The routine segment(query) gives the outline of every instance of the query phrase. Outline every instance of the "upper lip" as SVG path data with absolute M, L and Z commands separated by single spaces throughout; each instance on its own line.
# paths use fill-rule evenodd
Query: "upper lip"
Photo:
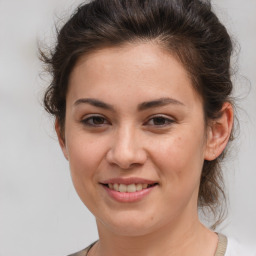
M 117 177 L 119 178 L 113 178 L 105 180 L 99 183 L 104 184 L 112 184 L 110 183 L 115 184 L 115 183 L 119 184 L 127 184 L 125 185 L 134 184 L 153 184 L 158 183 L 155 181 L 146 179 L 137 177 L 133 177 L 125 178 Z

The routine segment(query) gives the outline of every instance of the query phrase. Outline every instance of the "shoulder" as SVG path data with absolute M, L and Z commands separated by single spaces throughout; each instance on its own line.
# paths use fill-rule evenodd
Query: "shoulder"
M 89 251 L 97 241 L 96 241 L 90 245 L 86 248 L 78 252 L 68 255 L 69 256 L 86 256 Z
M 228 238 L 227 243 L 227 247 L 226 251 L 225 256 L 256 256 L 256 252 L 249 249 L 249 248 L 242 245 L 234 239 L 232 238 Z
M 88 248 L 86 248 L 81 251 L 68 255 L 69 256 L 86 256 L 88 251 Z

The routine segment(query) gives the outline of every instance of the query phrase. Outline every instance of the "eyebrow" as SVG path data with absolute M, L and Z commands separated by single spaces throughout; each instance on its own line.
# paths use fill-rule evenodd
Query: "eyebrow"
M 163 106 L 170 104 L 185 106 L 183 103 L 175 99 L 171 98 L 162 98 L 151 101 L 145 102 L 144 102 L 138 105 L 138 110 L 141 111 L 151 108 Z
M 138 111 L 143 111 L 151 108 L 164 106 L 170 104 L 179 105 L 183 106 L 185 105 L 181 102 L 175 99 L 171 98 L 162 98 L 154 100 L 151 101 L 143 102 L 138 105 Z M 115 111 L 113 106 L 102 101 L 92 98 L 82 98 L 75 101 L 74 106 L 76 106 L 82 104 L 89 104 L 96 107 L 108 110 Z
M 82 98 L 75 101 L 74 106 L 76 106 L 80 104 L 89 104 L 96 107 L 100 108 L 114 111 L 114 107 L 111 105 L 99 100 L 91 98 Z

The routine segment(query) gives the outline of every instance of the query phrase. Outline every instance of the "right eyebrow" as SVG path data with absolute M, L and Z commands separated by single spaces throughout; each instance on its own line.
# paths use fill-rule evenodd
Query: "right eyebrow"
M 89 104 L 96 107 L 108 110 L 114 111 L 114 107 L 113 106 L 106 103 L 102 101 L 92 98 L 83 98 L 76 100 L 73 105 L 76 106 L 82 104 Z

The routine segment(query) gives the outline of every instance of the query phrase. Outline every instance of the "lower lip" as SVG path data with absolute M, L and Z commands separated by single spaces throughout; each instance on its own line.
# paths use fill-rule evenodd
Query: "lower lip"
M 119 202 L 136 202 L 143 199 L 144 198 L 157 186 L 148 187 L 150 188 L 143 189 L 139 191 L 133 192 L 127 193 L 129 192 L 120 192 L 113 190 L 108 187 L 103 185 L 104 188 L 110 196 L 112 198 Z

